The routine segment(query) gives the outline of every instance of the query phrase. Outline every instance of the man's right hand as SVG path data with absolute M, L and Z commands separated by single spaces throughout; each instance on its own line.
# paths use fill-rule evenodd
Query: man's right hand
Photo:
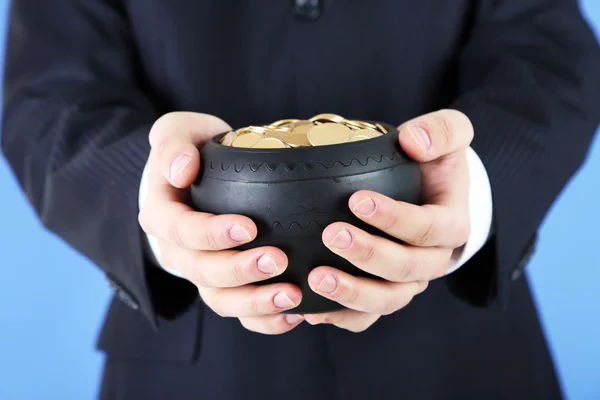
M 141 207 L 139 218 L 140 225 L 147 234 L 158 239 L 160 251 L 156 255 L 161 265 L 178 272 L 198 287 L 201 298 L 216 313 L 225 317 L 237 317 L 246 329 L 266 334 L 280 334 L 291 330 L 304 320 L 300 315 L 278 313 L 299 305 L 302 296 L 299 287 L 288 283 L 277 283 L 261 286 L 251 284 L 280 274 L 286 269 L 288 260 L 284 252 L 274 247 L 261 247 L 243 251 L 229 249 L 253 241 L 258 231 L 252 220 L 242 215 L 217 215 L 194 211 L 189 205 L 189 188 L 198 175 L 200 167 L 200 155 L 198 149 L 215 135 L 232 129 L 224 121 L 211 115 L 185 112 L 178 112 L 165 115 L 155 122 L 150 133 L 151 150 L 147 166 L 148 195 Z

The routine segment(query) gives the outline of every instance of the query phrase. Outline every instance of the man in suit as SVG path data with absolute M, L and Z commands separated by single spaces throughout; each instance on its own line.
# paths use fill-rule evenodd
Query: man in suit
M 5 80 L 2 149 L 43 224 L 104 270 L 116 293 L 98 343 L 107 355 L 101 397 L 108 399 L 310 399 L 404 398 L 409 399 L 552 399 L 562 397 L 523 271 L 536 243 L 536 232 L 550 205 L 583 161 L 598 123 L 600 98 L 600 51 L 574 0 L 348 2 L 328 0 L 236 1 L 19 0 L 12 3 Z M 252 284 L 283 272 L 288 262 L 283 251 L 270 247 L 239 252 L 233 248 L 256 237 L 256 227 L 250 219 L 237 215 L 211 215 L 192 211 L 187 203 L 187 189 L 200 170 L 198 148 L 216 132 L 287 117 L 303 118 L 322 112 L 400 124 L 399 145 L 422 166 L 424 205 L 415 207 L 363 190 L 351 196 L 348 206 L 360 219 L 406 242 L 402 245 L 370 235 L 349 224 L 335 223 L 324 229 L 323 240 L 330 249 L 362 269 L 386 279 L 379 281 L 353 277 L 327 266 L 316 266 L 308 280 L 313 290 L 348 307 L 343 311 L 314 315 L 279 314 L 302 301 L 298 287 L 284 283 L 257 286 Z

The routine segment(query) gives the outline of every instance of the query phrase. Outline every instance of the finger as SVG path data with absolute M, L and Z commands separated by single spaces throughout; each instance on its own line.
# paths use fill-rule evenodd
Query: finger
M 161 173 L 165 180 L 175 187 L 182 188 L 189 186 L 196 178 L 199 168 L 199 154 L 197 148 L 203 146 L 213 135 L 231 130 L 230 126 L 220 119 L 211 115 L 187 112 L 175 112 L 164 115 L 156 121 L 151 129 L 149 136 L 151 147 L 151 160 L 155 158 Z
M 438 158 L 455 152 L 467 148 L 473 139 L 473 127 L 468 117 L 461 112 L 456 110 L 442 110 L 426 114 L 406 122 L 399 127 L 399 141 L 402 148 L 410 157 L 419 162 L 428 162 Z
M 180 189 L 189 187 L 197 178 L 200 168 L 200 156 L 198 148 L 189 139 L 175 136 L 171 139 L 162 141 L 155 149 L 152 149 L 149 159 L 151 163 L 156 163 L 158 172 L 161 176 L 156 178 L 156 183 L 167 185 Z M 152 177 L 150 182 L 154 183 Z
M 292 309 L 300 304 L 302 297 L 301 290 L 295 285 L 288 283 L 276 283 L 268 285 L 262 286 L 249 285 L 233 288 L 212 288 L 200 287 L 199 292 L 205 304 L 209 306 L 214 312 L 223 317 L 235 317 L 239 318 L 252 317 L 275 314 L 285 310 Z
M 155 122 L 151 129 L 149 137 L 151 147 L 154 148 L 166 139 L 170 139 L 176 136 L 182 137 L 197 145 L 203 145 L 216 134 L 232 130 L 229 125 L 219 118 L 209 114 L 186 112 L 172 112 L 164 115 Z
M 346 307 L 353 310 L 380 315 L 388 315 L 406 306 L 414 296 L 421 292 L 427 281 L 417 282 L 399 283 L 354 276 L 330 267 L 317 267 L 310 272 L 308 280 L 310 286 L 313 291 Z
M 220 250 L 232 248 L 254 240 L 257 234 L 257 228 L 253 221 L 246 216 L 231 214 L 216 215 L 194 211 L 191 207 L 172 198 L 172 194 L 167 191 L 157 191 L 150 194 L 139 213 L 139 222 L 144 231 L 151 235 L 183 248 L 194 250 Z
M 467 207 L 454 207 L 435 205 L 427 205 L 419 206 L 395 200 L 375 192 L 363 190 L 355 193 L 349 198 L 349 206 L 353 213 L 360 219 L 386 233 L 409 244 L 424 247 L 436 246 L 457 248 L 463 245 L 469 237 L 469 219 Z
M 446 272 L 450 262 L 451 250 L 447 248 L 437 247 L 416 247 L 399 244 L 377 236 L 372 235 L 347 223 L 336 222 L 325 228 L 322 235 L 323 243 L 332 251 L 350 262 L 357 267 L 369 273 L 393 282 L 408 282 L 424 280 L 431 280 L 443 276 Z
M 381 315 L 352 310 L 345 310 L 323 314 L 309 314 L 305 315 L 306 321 L 312 325 L 323 324 L 331 324 L 340 328 L 348 330 L 355 333 L 359 333 L 364 331 L 374 324 L 381 316 Z
M 290 331 L 302 323 L 304 319 L 302 315 L 294 314 L 280 314 L 276 315 L 273 315 L 258 317 L 239 318 L 239 322 L 247 329 L 254 332 L 270 335 L 282 334 Z
M 180 248 L 161 240 L 160 245 L 160 261 L 162 265 L 179 273 L 199 287 L 209 287 L 226 288 L 240 286 L 265 280 L 281 274 L 287 267 L 288 261 L 284 252 L 274 247 L 261 247 L 243 251 L 230 250 L 217 252 L 203 251 L 193 251 Z

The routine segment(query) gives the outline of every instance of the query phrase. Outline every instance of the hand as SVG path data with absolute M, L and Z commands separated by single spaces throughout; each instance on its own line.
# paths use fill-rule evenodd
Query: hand
M 287 267 L 287 256 L 276 247 L 261 247 L 243 251 L 229 249 L 254 240 L 258 231 L 252 220 L 242 215 L 216 215 L 194 211 L 189 205 L 189 187 L 197 177 L 200 167 L 200 157 L 198 149 L 216 134 L 232 129 L 225 122 L 213 116 L 193 113 L 171 113 L 160 118 L 153 126 L 150 133 L 151 150 L 147 166 L 148 182 L 148 196 L 141 208 L 139 222 L 145 232 L 159 240 L 159 261 L 166 267 L 177 271 L 197 286 L 201 297 L 208 306 L 221 316 L 239 318 L 243 326 L 252 331 L 269 334 L 279 334 L 289 331 L 302 322 L 302 316 L 278 314 L 283 310 L 291 309 L 301 303 L 301 291 L 297 286 L 287 283 L 278 283 L 262 286 L 250 284 L 281 274 Z
M 382 316 L 392 313 L 406 306 L 414 296 L 425 290 L 429 281 L 443 276 L 447 272 L 453 251 L 465 244 L 469 236 L 469 220 L 468 205 L 469 177 L 466 151 L 473 137 L 473 128 L 466 115 L 454 110 L 441 110 L 409 121 L 399 127 L 399 143 L 409 156 L 420 163 L 422 179 L 422 197 L 424 205 L 419 206 L 397 201 L 377 193 L 368 191 L 358 191 L 349 198 L 349 207 L 358 218 L 405 243 L 401 244 L 370 234 L 347 223 L 333 223 L 324 230 L 322 237 L 324 243 L 335 253 L 346 259 L 361 269 L 384 279 L 380 280 L 353 276 L 328 266 L 321 266 L 311 271 L 308 281 L 312 290 L 347 307 L 349 309 L 325 314 L 304 315 L 310 324 L 328 323 L 356 332 L 364 331 Z

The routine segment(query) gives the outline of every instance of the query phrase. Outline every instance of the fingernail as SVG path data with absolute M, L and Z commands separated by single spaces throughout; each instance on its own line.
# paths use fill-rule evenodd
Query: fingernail
M 258 269 L 262 272 L 266 274 L 273 274 L 277 272 L 277 266 L 275 262 L 268 254 L 264 254 L 258 259 L 257 263 Z
M 368 216 L 374 213 L 376 206 L 374 202 L 371 198 L 367 198 L 362 200 L 355 204 L 354 209 L 353 207 L 354 212 L 362 216 Z
M 248 231 L 242 227 L 238 225 L 234 225 L 230 228 L 229 233 L 229 235 L 231 239 L 237 242 L 243 243 L 248 242 L 252 239 Z
M 303 320 L 305 319 L 300 315 L 296 314 L 287 314 L 285 317 L 287 323 L 291 325 L 294 325 Z
M 188 154 L 184 154 L 179 156 L 172 162 L 170 169 L 170 180 L 172 183 L 177 176 L 187 165 L 190 162 L 191 158 Z
M 426 151 L 430 148 L 431 144 L 431 140 L 429 136 L 425 130 L 421 127 L 417 125 L 412 125 L 407 128 L 408 130 L 423 150 Z
M 335 291 L 337 287 L 337 281 L 336 279 L 332 274 L 328 274 L 322 281 L 319 285 L 317 289 L 319 291 L 326 293 L 331 293 Z
M 348 230 L 346 229 L 342 229 L 334 238 L 330 243 L 330 246 L 339 249 L 346 249 L 350 246 L 352 242 L 352 238 Z
M 295 305 L 291 299 L 289 298 L 285 292 L 280 292 L 274 297 L 273 301 L 275 305 L 276 306 L 280 308 L 290 308 L 295 307 Z

